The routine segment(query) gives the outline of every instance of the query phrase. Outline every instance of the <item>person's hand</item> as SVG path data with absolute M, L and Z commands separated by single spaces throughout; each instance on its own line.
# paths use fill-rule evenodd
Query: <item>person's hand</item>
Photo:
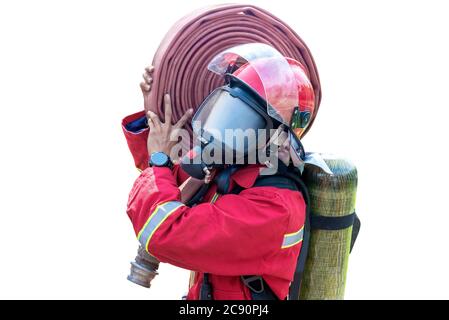
M 153 80 L 152 76 L 154 69 L 154 67 L 153 66 L 149 66 L 145 68 L 145 71 L 142 76 L 144 80 L 140 83 L 140 87 L 142 91 L 142 93 L 144 97 L 150 93 Z
M 144 101 L 144 106 L 147 106 L 149 97 L 151 90 L 153 82 L 153 77 L 152 77 L 154 69 L 154 67 L 153 66 L 149 66 L 145 68 L 145 71 L 142 76 L 144 80 L 140 83 L 140 87 L 143 95 Z
M 176 124 L 172 125 L 171 118 L 172 120 L 172 111 L 171 100 L 169 94 L 164 95 L 165 113 L 165 123 L 161 122 L 158 116 L 154 112 L 150 111 L 147 112 L 148 122 L 150 130 L 147 142 L 147 146 L 149 155 L 155 152 L 163 152 L 170 156 L 171 150 L 178 142 L 178 130 L 182 128 L 193 113 L 193 109 L 189 109 Z

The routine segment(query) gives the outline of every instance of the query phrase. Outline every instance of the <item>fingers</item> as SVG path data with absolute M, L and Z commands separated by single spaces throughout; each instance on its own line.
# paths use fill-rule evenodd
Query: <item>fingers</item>
M 150 74 L 146 73 L 145 72 L 142 76 L 146 84 L 151 85 L 153 81 L 152 76 Z
M 142 92 L 147 93 L 149 93 L 151 90 L 151 84 L 147 84 L 146 82 L 142 82 L 140 83 L 140 87 L 142 91 Z
M 143 93 L 145 94 L 150 92 L 151 90 L 151 86 L 153 81 L 152 76 L 153 70 L 154 72 L 154 67 L 152 66 L 148 66 L 150 67 L 146 67 L 145 70 L 144 74 L 142 76 L 144 80 L 144 81 L 140 83 L 140 87 Z
M 154 66 L 149 66 L 145 68 L 146 73 L 147 73 L 151 76 L 154 70 Z
M 193 115 L 193 109 L 189 109 L 180 119 L 175 125 L 175 128 L 182 128 L 190 117 Z
M 147 116 L 148 122 L 147 120 L 150 132 L 154 132 L 155 128 L 153 122 L 149 117 L 150 116 Z
M 150 131 L 151 129 L 151 124 L 153 127 L 153 129 L 158 129 L 161 127 L 161 123 L 158 116 L 153 112 L 152 111 L 148 111 L 147 113 L 148 123 L 150 127 Z
M 165 120 L 165 123 L 169 125 L 171 125 L 172 113 L 171 99 L 169 94 L 165 94 L 164 99 Z
M 164 94 L 164 111 L 165 121 L 166 122 L 162 123 L 159 118 L 154 112 L 150 111 L 147 112 L 147 116 L 149 125 L 152 123 L 156 129 L 160 128 L 163 124 L 165 128 L 169 129 L 171 128 L 174 130 L 182 128 L 190 117 L 191 117 L 193 113 L 193 109 L 189 109 L 179 120 L 172 128 L 172 107 L 171 98 L 169 94 Z

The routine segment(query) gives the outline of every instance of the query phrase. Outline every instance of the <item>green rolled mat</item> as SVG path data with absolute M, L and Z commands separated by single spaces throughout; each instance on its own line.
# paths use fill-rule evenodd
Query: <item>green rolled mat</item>
M 352 231 L 352 226 L 342 230 L 312 230 L 311 235 L 307 261 L 303 276 L 300 299 L 311 300 L 335 300 L 344 299 L 345 286 Z M 357 182 L 357 171 L 355 166 L 348 160 L 325 154 L 321 156 L 333 174 L 328 174 L 319 167 L 311 165 L 306 165 L 303 175 L 303 179 L 308 188 L 310 196 L 310 207 L 312 216 L 316 215 L 332 217 L 338 217 L 352 214 L 355 210 Z

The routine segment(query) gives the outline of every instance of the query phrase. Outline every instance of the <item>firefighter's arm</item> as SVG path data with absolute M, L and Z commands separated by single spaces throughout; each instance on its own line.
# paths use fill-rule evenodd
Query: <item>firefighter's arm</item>
M 238 195 L 226 195 L 221 197 L 214 204 L 206 203 L 190 208 L 180 203 L 180 197 L 175 178 L 169 175 L 167 168 L 149 168 L 138 179 L 131 193 L 128 205 L 128 212 L 139 240 L 148 251 L 162 262 L 166 262 L 187 269 L 223 275 L 264 274 L 264 261 L 269 255 L 279 251 L 282 245 L 289 218 L 288 211 L 279 195 L 268 188 L 258 188 L 245 190 Z
M 133 157 L 136 167 L 141 171 L 145 170 L 148 166 L 149 155 L 147 147 L 147 142 L 149 134 L 149 129 L 145 112 L 145 110 L 125 117 L 122 121 L 122 129 L 124 134 L 130 151 Z M 174 165 L 173 172 L 177 180 L 177 184 L 180 185 L 190 176 L 181 169 L 179 165 Z

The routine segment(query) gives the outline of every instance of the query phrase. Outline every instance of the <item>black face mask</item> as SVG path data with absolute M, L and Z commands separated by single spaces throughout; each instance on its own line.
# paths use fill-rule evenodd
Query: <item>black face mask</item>
M 249 87 L 237 80 L 231 78 L 229 85 L 221 87 L 215 90 L 205 99 L 192 119 L 192 128 L 199 144 L 182 159 L 181 164 L 183 170 L 193 177 L 199 179 L 204 179 L 206 169 L 218 168 L 233 164 L 240 164 L 257 163 L 260 154 L 272 134 L 271 129 L 275 129 L 281 124 L 267 115 L 266 108 L 266 102 Z

